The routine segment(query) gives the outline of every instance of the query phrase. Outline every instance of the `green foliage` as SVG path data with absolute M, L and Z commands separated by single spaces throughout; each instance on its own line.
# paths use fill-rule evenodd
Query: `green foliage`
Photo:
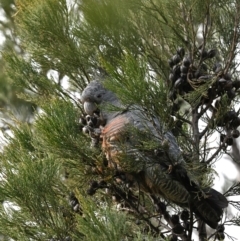
M 73 21 L 73 12 L 67 8 L 66 2 L 64 0 L 60 1 L 56 1 L 41 1 L 41 3 L 37 1 L 19 1 L 19 10 L 16 17 L 20 37 L 22 36 L 23 45 L 26 50 L 34 55 L 34 60 L 40 65 L 43 70 L 48 69 L 58 70 L 61 74 L 70 76 L 80 87 L 84 86 L 77 80 L 76 76 L 80 71 L 85 76 L 85 67 L 89 54 L 81 49 L 79 47 L 80 41 L 72 35 Z
M 40 73 L 39 74 L 38 66 L 37 66 L 32 63 L 30 63 L 23 58 L 23 57 L 13 53 L 9 53 L 4 56 L 9 65 L 7 67 L 7 72 L 13 81 L 14 80 L 18 80 L 13 83 L 17 86 L 22 87 L 32 92 L 32 98 L 37 94 L 43 96 L 43 95 L 48 96 L 52 94 L 50 93 L 56 92 L 59 86 L 50 80 L 48 80 L 46 76 Z
M 118 68 L 115 67 L 115 64 L 111 63 L 106 63 L 106 69 L 111 77 L 107 79 L 105 83 L 106 87 L 116 93 L 118 97 L 122 102 L 125 106 L 129 106 L 129 108 L 133 108 L 137 104 L 143 108 L 148 111 L 148 113 L 156 116 L 160 116 L 164 120 L 168 118 L 165 114 L 167 111 L 169 114 L 169 110 L 170 106 L 166 105 L 167 99 L 167 91 L 163 81 L 160 79 L 155 78 L 153 72 L 151 75 L 151 69 L 148 67 L 146 58 L 139 57 L 135 57 L 131 54 L 127 53 L 123 55 L 122 60 L 118 61 Z
M 28 103 L 22 99 L 18 98 L 16 92 L 22 92 L 24 87 L 17 86 L 13 83 L 9 77 L 6 72 L 6 62 L 3 56 L 3 52 L 10 49 L 13 53 L 22 54 L 24 53 L 21 47 L 15 31 L 15 27 L 14 16 L 16 10 L 14 0 L 1 0 L 0 3 L 1 18 L 0 21 L 0 109 L 0 114 L 4 119 L 9 121 L 9 112 L 17 118 L 24 121 L 29 121 L 29 118 L 32 114 L 34 112 L 32 103 Z M 7 126 L 3 123 L 1 123 L 1 128 L 3 132 Z
M 59 238 L 69 236 L 74 229 L 74 217 L 68 205 L 68 197 L 69 189 L 63 181 L 64 173 L 64 168 L 79 170 L 76 176 L 75 188 L 83 177 L 79 172 L 81 167 L 90 159 L 90 153 L 87 157 L 87 150 L 89 146 L 84 147 L 78 130 L 77 119 L 78 114 L 71 102 L 59 101 L 53 100 L 51 104 L 42 107 L 45 113 L 40 114 L 36 123 L 32 128 L 25 124 L 16 127 L 12 127 L 13 137 L 6 135 L 8 144 L 1 156 L 1 176 L 0 191 L 1 199 L 4 205 L 1 212 L 1 223 L 6 225 L 0 229 L 1 233 L 9 237 L 16 239 L 26 240 L 30 237 L 37 240 L 42 240 L 48 238 L 55 237 Z M 9 209 L 4 208 L 7 204 Z M 71 133 L 71 137 L 67 134 Z M 69 184 L 70 187 L 74 184 Z
M 83 207 L 87 211 L 83 217 L 79 217 L 78 220 L 79 221 L 78 226 L 79 228 L 85 236 L 83 240 L 93 241 L 96 240 L 96 236 L 100 240 L 125 240 L 140 241 L 144 239 L 151 241 L 162 240 L 161 237 L 157 237 L 157 234 L 154 238 L 150 233 L 145 232 L 141 232 L 142 228 L 140 224 L 135 223 L 133 219 L 126 214 L 117 209 L 116 207 L 110 208 L 99 202 L 97 204 L 91 201 L 91 199 L 85 198 L 78 196 L 79 200 L 81 200 Z M 140 223 L 142 222 L 138 220 Z
M 35 124 L 36 130 L 41 130 L 35 132 L 41 142 L 44 143 L 45 150 L 43 151 L 49 152 L 54 154 L 60 157 L 68 158 L 72 157 L 79 158 L 82 154 L 83 151 L 82 148 L 86 148 L 82 144 L 81 136 L 77 122 L 79 114 L 74 107 L 70 102 L 60 101 L 56 99 L 49 103 L 45 103 L 43 106 L 44 113 L 40 113 Z M 79 145 L 76 144 L 79 143 Z
M 166 212 L 161 213 L 166 222 L 155 215 L 155 209 L 148 196 L 135 188 L 130 189 L 132 182 L 125 183 L 124 174 L 109 170 L 102 150 L 91 146 L 91 137 L 82 133 L 83 124 L 78 123 L 80 116 L 84 115 L 81 104 L 73 94 L 81 92 L 88 82 L 93 79 L 105 79 L 104 85 L 118 96 L 126 108 L 135 108 L 144 109 L 148 120 L 153 122 L 153 116 L 162 121 L 167 130 L 174 129 L 188 169 L 195 180 L 205 187 L 212 183 L 212 172 L 211 165 L 223 152 L 228 152 L 228 145 L 225 139 L 211 156 L 208 142 L 212 133 L 226 133 L 229 137 L 233 128 L 225 130 L 222 123 L 227 113 L 235 107 L 235 98 L 231 99 L 221 88 L 218 95 L 220 105 L 216 107 L 216 98 L 208 102 L 208 91 L 216 86 L 220 76 L 230 73 L 237 78 L 239 60 L 235 57 L 238 53 L 240 7 L 238 1 L 196 0 L 147 0 L 91 0 L 73 1 L 72 5 L 63 0 L 17 0 L 15 15 L 6 5 L 6 1 L 1 1 L 1 6 L 13 17 L 17 27 L 15 32 L 21 51 L 14 51 L 12 47 L 3 52 L 4 64 L 4 78 L 0 78 L 3 93 L 7 89 L 5 79 L 16 87 L 14 95 L 29 102 L 35 115 L 30 124 L 23 124 L 15 120 L 10 127 L 11 135 L 6 136 L 6 144 L 0 156 L 1 164 L 0 196 L 3 204 L 0 209 L 0 232 L 15 240 L 66 240 L 67 236 L 74 240 L 117 240 L 170 240 L 175 237 Z M 170 68 L 168 61 L 180 46 L 184 47 L 185 53 L 191 60 L 191 67 L 194 73 L 204 63 L 208 68 L 209 79 L 199 84 L 197 76 L 191 79 L 191 90 L 187 93 L 177 92 L 175 98 L 171 98 L 171 92 L 175 88 L 169 77 Z M 148 134 L 131 130 L 136 139 L 137 146 L 143 153 L 165 148 L 164 143 L 156 143 Z M 215 58 L 204 59 L 201 55 L 202 50 L 210 50 L 214 48 L 218 50 Z M 133 159 L 123 153 L 124 162 L 131 168 L 139 169 Z M 239 184 L 235 184 L 225 195 L 229 196 L 239 194 Z M 167 202 L 167 208 L 177 215 L 183 210 Z M 74 192 L 79 202 L 69 206 L 69 195 Z M 114 202 L 110 201 L 113 196 L 126 212 L 116 211 Z M 222 64 L 221 72 L 214 74 L 213 67 L 216 61 Z M 61 82 L 64 76 L 69 80 L 70 87 L 62 87 Z M 53 70 L 58 72 L 58 80 L 48 76 Z M 231 223 L 239 225 L 239 218 L 235 217 Z M 201 130 L 199 123 L 202 119 L 206 124 Z M 239 209 L 239 203 L 231 203 Z M 78 204 L 81 209 L 73 210 Z M 134 224 L 141 219 L 141 225 Z M 182 65 L 182 60 L 174 66 Z M 176 120 L 172 120 L 170 115 L 174 115 Z M 7 202 L 11 206 L 6 210 Z M 171 167 L 166 164 L 166 170 Z M 177 130 L 176 123 L 180 124 Z M 211 110 L 212 116 L 207 112 Z M 153 219 L 157 225 L 153 225 Z
M 99 53 L 110 60 L 114 61 L 114 58 L 121 58 L 121 54 L 123 53 L 123 46 L 134 51 L 136 54 L 137 48 L 141 48 L 141 39 L 138 35 L 137 30 L 134 25 L 131 18 L 131 12 L 137 5 L 135 7 L 134 1 L 100 1 L 98 2 L 90 0 L 91 1 L 82 1 L 79 5 L 79 10 L 83 13 L 84 19 L 83 23 L 76 25 L 75 28 L 76 34 L 89 46 L 93 46 L 95 50 L 99 51 Z M 119 35 L 119 30 L 121 31 L 121 35 Z
M 128 236 L 131 232 L 131 222 L 127 220 L 127 216 L 125 214 L 121 213 L 116 210 L 112 210 L 106 207 L 99 205 L 98 206 L 90 201 L 91 200 L 84 200 L 80 199 L 84 209 L 88 211 L 85 213 L 84 217 L 79 217 L 79 228 L 85 236 L 84 240 L 95 241 L 97 236 L 99 240 L 104 240 L 108 241 L 115 240 L 119 240 L 123 239 Z M 91 202 L 89 206 L 89 201 Z
M 7 236 L 12 238 L 26 240 L 28 236 L 37 239 L 51 234 L 60 236 L 65 235 L 71 230 L 71 224 L 64 218 L 62 209 L 66 206 L 66 201 L 63 195 L 67 190 L 61 182 L 61 168 L 54 158 L 43 157 L 42 159 L 40 154 L 29 152 L 21 145 L 22 149 L 18 149 L 18 156 L 10 149 L 6 154 L 6 159 L 2 159 L 1 167 L 3 167 L 1 170 L 2 179 L 0 187 L 1 196 L 4 201 L 4 205 L 10 205 L 6 210 L 2 206 L 1 217 L 1 232 Z

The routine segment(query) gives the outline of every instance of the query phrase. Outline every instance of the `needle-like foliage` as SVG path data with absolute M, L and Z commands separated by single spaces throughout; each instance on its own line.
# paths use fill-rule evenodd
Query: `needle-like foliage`
M 34 106 L 34 116 L 27 124 L 13 118 L 5 135 L 5 142 L 0 159 L 0 196 L 2 204 L 0 208 L 0 232 L 10 240 L 41 240 L 56 241 L 82 240 L 86 241 L 101 240 L 117 241 L 158 240 L 182 240 L 189 241 L 193 239 L 193 233 L 197 233 L 199 240 L 220 240 L 234 235 L 225 230 L 225 226 L 234 225 L 239 226 L 239 216 L 232 217 L 227 212 L 216 230 L 206 230 L 205 224 L 198 222 L 198 217 L 194 215 L 190 207 L 184 209 L 160 197 L 151 197 L 134 185 L 134 180 L 130 180 L 127 173 L 115 171 L 109 165 L 101 148 L 101 129 L 104 123 L 90 125 L 80 100 L 81 92 L 91 80 L 104 80 L 104 86 L 114 92 L 126 108 L 139 108 L 144 111 L 146 118 L 151 122 L 155 117 L 164 124 L 164 130 L 171 131 L 175 135 L 187 168 L 192 177 L 202 188 L 210 187 L 214 181 L 214 163 L 218 161 L 224 163 L 223 154 L 233 157 L 232 149 L 235 149 L 235 161 L 240 122 L 238 102 L 240 83 L 239 70 L 240 12 L 240 4 L 238 0 L 102 0 L 16 0 L 16 8 L 13 16 L 16 26 L 15 32 L 18 43 L 22 50 L 21 54 L 9 48 L 3 52 L 5 74 L 17 89 L 16 95 Z M 141 144 L 142 152 L 157 153 L 156 147 L 167 148 L 167 143 L 156 143 L 143 133 L 135 133 Z M 239 182 L 225 188 L 225 195 L 229 200 L 229 205 L 239 211 L 240 203 L 231 197 L 240 195 Z M 132 157 L 124 162 L 137 169 Z

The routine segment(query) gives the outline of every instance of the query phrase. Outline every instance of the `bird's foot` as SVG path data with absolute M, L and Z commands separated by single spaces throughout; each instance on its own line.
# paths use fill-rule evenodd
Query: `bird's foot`
M 203 198 L 206 199 L 210 197 L 212 196 L 210 195 L 209 195 L 204 192 L 203 193 Z
M 206 199 L 210 197 L 211 195 L 206 194 L 205 192 L 201 190 L 199 194 L 198 192 L 198 197 L 199 201 L 201 199 Z

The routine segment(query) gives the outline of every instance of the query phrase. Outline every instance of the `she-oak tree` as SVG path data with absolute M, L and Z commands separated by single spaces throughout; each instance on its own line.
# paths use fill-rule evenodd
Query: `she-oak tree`
M 228 155 L 236 165 L 239 163 L 236 146 L 240 124 L 238 98 L 240 85 L 238 65 L 240 20 L 240 1 L 191 0 L 87 0 L 66 2 L 65 0 L 17 0 L 14 16 L 17 34 L 24 54 L 20 56 L 10 51 L 5 51 L 3 55 L 6 62 L 6 71 L 10 80 L 23 91 L 19 92 L 18 96 L 36 105 L 35 118 L 30 124 L 16 122 L 11 128 L 13 134 L 6 137 L 6 145 L 1 155 L 1 171 L 0 194 L 2 202 L 0 214 L 0 232 L 10 240 L 182 240 L 192 240 L 195 232 L 200 240 L 222 240 L 236 235 L 227 232 L 227 225 L 240 225 L 240 218 L 226 211 L 216 229 L 210 229 L 193 214 L 191 207 L 181 207 L 161 197 L 157 197 L 153 202 L 152 197 L 138 189 L 126 178 L 126 173 L 120 173 L 109 167 L 106 158 L 100 147 L 101 140 L 96 140 L 86 128 L 94 124 L 89 124 L 99 119 L 89 119 L 77 97 L 91 80 L 104 80 L 104 85 L 118 96 L 125 107 L 138 105 L 146 112 L 150 122 L 155 116 L 165 123 L 165 129 L 170 131 L 175 135 L 187 168 L 202 189 L 210 187 L 213 183 L 214 165 L 215 161 L 224 162 L 223 154 Z M 240 195 L 240 183 L 235 183 L 225 188 L 224 194 L 228 199 L 228 204 L 239 211 L 240 203 L 230 197 Z M 145 151 L 155 153 L 159 145 L 142 133 L 135 133 Z M 127 172 L 132 172 L 136 167 L 133 159 L 125 163 L 128 167 Z M 218 140 L 214 143 L 209 140 L 214 134 Z M 67 87 L 61 83 L 67 78 L 69 83 Z M 51 76 L 53 72 L 58 73 L 58 79 Z M 112 107 L 107 105 L 108 111 L 117 111 Z

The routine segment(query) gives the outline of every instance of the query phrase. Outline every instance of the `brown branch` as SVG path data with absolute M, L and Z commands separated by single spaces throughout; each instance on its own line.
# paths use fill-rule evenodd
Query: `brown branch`
M 207 38 L 209 31 L 209 27 L 208 29 L 210 22 L 211 24 L 211 20 L 209 20 L 210 18 L 210 7 L 209 5 L 207 6 L 206 17 L 205 15 L 206 20 L 206 24 L 203 23 L 203 27 L 204 25 L 203 29 L 202 34 L 203 32 L 203 41 L 201 47 L 202 51 L 206 50 L 205 49 L 205 47 L 207 42 Z M 200 58 L 198 67 L 200 67 L 203 62 L 205 59 L 204 60 L 203 55 L 201 55 Z M 204 20 L 203 21 L 204 23 Z
M 200 139 L 206 134 L 209 129 L 209 128 L 212 124 L 212 120 L 213 121 L 215 117 L 213 114 L 212 117 L 208 120 L 208 124 L 207 125 L 202 131 L 202 132 L 199 133 L 199 137 Z
M 199 241 L 206 241 L 207 239 L 206 225 L 205 224 L 202 220 L 199 220 L 198 223 L 198 229 L 199 237 Z
M 198 114 L 198 118 L 199 118 L 211 107 L 213 109 L 214 109 L 212 105 L 212 100 L 209 100 L 208 104 L 204 107 L 206 108 L 201 109 L 201 110 Z
M 179 115 L 177 115 L 177 119 L 178 119 L 190 125 L 191 126 L 192 126 L 192 122 L 186 119 Z
M 198 107 L 197 107 L 192 110 L 192 125 L 193 135 L 195 148 L 198 154 L 199 154 L 199 147 L 200 139 L 199 128 L 198 123 L 199 119 L 197 109 L 198 111 Z
M 164 218 L 173 229 L 174 231 L 174 228 L 178 226 L 183 229 L 183 228 L 180 224 L 179 222 L 179 224 L 175 224 L 172 222 L 172 218 L 170 214 L 166 211 L 164 213 Z M 189 241 L 192 239 L 189 239 L 185 232 L 185 231 L 180 232 L 182 233 L 177 233 L 176 235 L 176 233 L 173 235 L 179 236 L 182 240 L 183 241 Z
M 220 152 L 225 145 L 225 142 L 223 142 L 215 152 L 216 153 L 212 153 L 214 154 L 204 163 L 208 164 L 212 162 L 210 161 L 214 161 L 213 160 Z
M 137 197 L 130 192 L 127 195 L 115 185 L 112 184 L 111 186 L 113 191 L 117 193 L 132 209 L 132 213 L 136 213 L 141 219 L 141 220 L 145 221 L 152 231 L 158 234 L 160 233 L 160 235 L 162 238 L 166 238 L 159 229 L 158 227 L 154 226 L 150 219 L 152 217 L 147 211 L 144 207 L 139 204 L 139 197 L 137 203 L 137 208 L 135 202 Z M 147 214 L 148 215 L 147 217 L 143 216 Z M 133 198 L 134 201 L 131 200 L 132 196 Z M 144 213 L 143 212 L 144 209 Z
M 240 4 L 238 3 L 237 2 L 235 18 L 234 30 L 234 34 L 231 45 L 231 48 L 228 59 L 227 64 L 224 70 L 224 73 L 227 73 L 233 60 L 235 56 L 235 54 L 234 54 L 236 50 L 238 42 L 239 35 L 239 31 L 238 28 L 239 30 L 240 14 Z

